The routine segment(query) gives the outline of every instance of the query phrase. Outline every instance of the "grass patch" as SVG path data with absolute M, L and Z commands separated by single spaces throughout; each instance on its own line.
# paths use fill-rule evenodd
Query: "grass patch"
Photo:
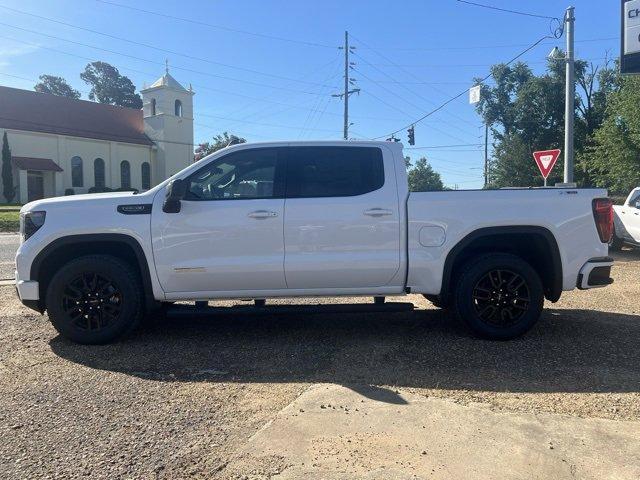
M 19 232 L 19 210 L 0 210 L 0 232 Z

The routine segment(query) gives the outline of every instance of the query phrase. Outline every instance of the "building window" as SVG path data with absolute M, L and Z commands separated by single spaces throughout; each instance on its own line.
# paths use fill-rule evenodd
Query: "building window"
M 72 187 L 83 187 L 83 166 L 81 157 L 77 156 L 73 156 L 71 160 L 71 167 Z
M 150 165 L 148 162 L 144 162 L 141 166 L 141 186 L 143 190 L 147 190 L 152 187 L 151 186 L 151 178 Z
M 105 188 L 105 165 L 104 160 L 100 158 L 96 158 L 94 161 L 94 186 L 100 188 Z
M 131 187 L 130 164 L 127 160 L 121 162 L 120 166 L 121 180 L 121 188 L 126 189 L 132 188 Z
M 151 100 L 151 115 L 154 116 L 156 115 L 156 100 L 157 99 L 153 98 Z
M 175 116 L 182 117 L 182 104 L 180 100 L 175 100 Z

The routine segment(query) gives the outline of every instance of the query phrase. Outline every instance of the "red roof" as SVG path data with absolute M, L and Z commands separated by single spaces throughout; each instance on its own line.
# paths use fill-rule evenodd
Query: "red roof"
M 50 171 L 58 172 L 62 172 L 63 170 L 60 166 L 55 163 L 52 159 L 45 158 L 25 157 L 20 157 L 12 156 L 12 162 L 18 169 L 23 170 Z
M 147 145 L 154 144 L 144 133 L 143 112 L 140 110 L 115 106 L 82 100 L 77 100 L 59 96 L 31 91 L 0 86 L 0 128 L 38 132 Z

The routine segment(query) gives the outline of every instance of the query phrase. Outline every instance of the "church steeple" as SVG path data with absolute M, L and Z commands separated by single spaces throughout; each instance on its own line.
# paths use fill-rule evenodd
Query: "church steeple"
M 160 174 L 164 179 L 192 163 L 193 159 L 193 91 L 185 89 L 169 72 L 168 59 L 165 63 L 165 73 L 149 86 L 141 90 L 143 102 L 143 114 L 145 125 L 145 133 L 156 142 L 158 165 L 159 169 L 165 171 Z

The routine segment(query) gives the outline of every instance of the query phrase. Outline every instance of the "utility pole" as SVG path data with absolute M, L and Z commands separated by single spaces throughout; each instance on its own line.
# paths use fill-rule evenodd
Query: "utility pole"
M 344 100 L 344 139 L 348 141 L 348 130 L 349 126 L 348 113 L 349 89 L 349 44 L 348 31 L 345 31 L 345 38 L 344 51 L 345 55 L 344 64 L 344 94 L 343 92 Z
M 349 40 L 348 31 L 345 31 L 345 40 L 344 47 L 338 47 L 344 50 L 344 91 L 340 94 L 333 94 L 332 97 L 344 98 L 344 121 L 343 132 L 344 140 L 348 140 L 349 120 L 349 96 L 354 93 L 360 93 L 360 88 L 349 89 L 350 84 L 354 84 L 355 79 L 351 78 L 349 73 L 351 66 L 349 59 L 350 51 L 356 47 L 349 47 Z
M 484 156 L 484 188 L 486 188 L 488 184 L 488 137 L 489 127 L 488 123 L 485 123 L 485 133 Z
M 566 84 L 565 93 L 566 97 L 565 106 L 565 145 L 564 184 L 574 183 L 574 125 L 575 109 L 574 105 L 575 95 L 574 62 L 574 25 L 575 19 L 573 6 L 567 8 L 565 16 L 566 46 Z

